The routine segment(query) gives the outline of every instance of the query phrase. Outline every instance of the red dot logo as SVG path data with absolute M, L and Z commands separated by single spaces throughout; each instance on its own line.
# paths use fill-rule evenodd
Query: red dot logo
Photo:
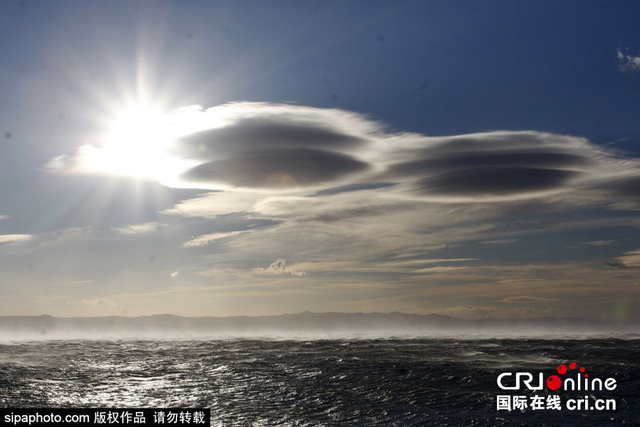
M 559 389 L 562 383 L 561 379 L 557 376 L 553 375 L 547 378 L 547 387 L 552 390 L 556 390 Z
M 580 370 L 580 372 L 585 372 L 585 368 L 583 367 L 581 367 Z
M 569 368 L 573 370 L 574 369 L 576 369 L 576 365 L 577 366 L 575 362 L 571 362 L 569 365 Z
M 564 365 L 559 365 L 557 369 L 558 373 L 562 375 L 564 375 L 567 371 L 567 367 Z

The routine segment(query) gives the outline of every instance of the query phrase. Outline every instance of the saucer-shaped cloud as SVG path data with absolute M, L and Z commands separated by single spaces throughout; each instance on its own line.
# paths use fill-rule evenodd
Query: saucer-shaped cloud
M 435 199 L 483 201 L 535 197 L 565 189 L 588 169 L 601 162 L 602 154 L 582 138 L 529 131 L 525 132 L 501 131 L 446 137 L 428 137 L 417 134 L 390 133 L 380 124 L 355 113 L 338 110 L 263 103 L 240 103 L 217 107 L 196 113 L 210 117 L 211 128 L 203 129 L 176 140 L 172 147 L 173 155 L 199 163 L 180 175 L 181 185 L 209 189 L 224 189 L 237 188 L 274 190 L 329 186 L 345 186 L 374 181 L 409 186 L 414 196 Z
M 367 164 L 343 154 L 313 149 L 278 149 L 274 150 L 261 150 L 245 153 L 232 158 L 204 163 L 193 168 L 184 173 L 181 178 L 186 181 L 227 185 L 235 187 L 268 188 L 291 187 L 303 185 L 311 185 L 331 181 L 351 173 L 363 171 L 368 168 Z
M 442 138 L 427 138 L 420 142 L 415 142 L 406 148 L 405 157 L 411 160 L 394 162 L 389 167 L 388 173 L 391 178 L 413 179 L 414 187 L 420 195 L 472 198 L 478 200 L 485 198 L 511 198 L 556 191 L 565 187 L 574 178 L 578 178 L 588 169 L 597 164 L 602 155 L 583 139 L 579 138 L 535 132 L 511 132 L 501 131 Z
M 267 117 L 260 117 L 240 118 L 223 127 L 205 130 L 181 138 L 175 145 L 175 150 L 182 155 L 197 159 L 212 159 L 226 157 L 253 150 L 272 150 L 310 148 L 342 150 L 364 145 L 366 139 L 345 133 L 342 129 L 332 129 L 328 123 L 322 123 L 317 117 L 314 122 L 307 119 L 307 112 L 315 110 L 307 107 L 291 107 L 275 116 L 269 107 L 263 105 L 256 107 L 256 111 L 264 112 Z M 281 110 L 276 105 L 275 109 Z
M 234 187 L 251 188 L 289 188 L 313 186 L 334 181 L 355 173 L 368 171 L 370 165 L 358 156 L 372 143 L 371 130 L 377 130 L 378 125 L 356 114 L 342 111 L 287 105 L 256 103 L 240 103 L 217 107 L 194 113 L 211 117 L 212 128 L 197 131 L 176 140 L 171 147 L 171 154 L 200 163 L 182 173 L 179 179 L 184 186 L 194 185 L 213 189 Z
M 418 187 L 428 193 L 461 196 L 505 195 L 541 191 L 558 188 L 577 173 L 570 171 L 553 169 L 518 167 L 497 167 L 477 167 L 466 170 L 452 172 L 423 179 L 418 182 Z

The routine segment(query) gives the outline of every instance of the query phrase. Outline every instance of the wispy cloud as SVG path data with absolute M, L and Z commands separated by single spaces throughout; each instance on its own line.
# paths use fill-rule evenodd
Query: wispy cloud
M 75 280 L 68 282 L 69 285 L 78 286 L 87 285 L 92 283 L 94 281 L 92 280 Z
M 11 243 L 16 243 L 25 242 L 31 240 L 33 236 L 28 234 L 7 234 L 5 235 L 0 235 L 0 244 Z
M 500 245 L 505 244 L 509 244 L 516 243 L 520 240 L 516 239 L 498 239 L 494 240 L 490 240 L 481 242 L 478 243 L 483 244 L 498 244 Z
M 618 260 L 626 266 L 635 268 L 640 266 L 640 248 L 632 251 L 627 252 L 622 256 L 618 257 Z
M 602 246 L 608 246 L 614 243 L 616 241 L 614 240 L 599 240 L 597 241 L 583 242 L 582 245 L 591 246 L 597 246 L 595 247 Z
M 136 224 L 118 228 L 115 231 L 119 234 L 127 235 L 144 234 L 155 232 L 162 231 L 162 228 L 166 226 L 166 224 L 162 224 L 158 222 L 147 222 L 149 223 Z
M 252 270 L 256 273 L 262 273 L 278 275 L 289 275 L 299 277 L 305 276 L 307 272 L 297 271 L 286 267 L 286 259 L 278 259 L 269 265 L 270 266 L 266 268 L 255 268 Z
M 110 300 L 101 298 L 96 298 L 98 299 L 84 299 L 72 301 L 67 301 L 67 304 L 76 304 L 87 305 L 95 307 L 104 306 L 114 306 L 118 305 L 114 302 Z
M 499 302 L 512 303 L 528 303 L 526 302 L 534 303 L 554 301 L 558 299 L 552 298 L 537 297 L 529 296 L 511 296 L 503 299 Z
M 616 52 L 616 61 L 618 66 L 621 71 L 625 72 L 636 71 L 640 70 L 640 54 L 634 55 L 629 54 L 629 48 L 618 48 Z
M 36 251 L 45 250 L 52 247 L 68 245 L 75 241 L 90 238 L 93 232 L 87 228 L 74 227 L 72 228 L 61 229 L 32 236 L 33 237 L 30 241 L 30 250 Z
M 199 236 L 188 241 L 183 243 L 182 247 L 184 248 L 205 246 L 215 241 L 225 239 L 232 237 L 250 233 L 254 230 L 240 230 L 238 231 L 234 231 L 219 233 L 215 233 L 203 235 Z
M 459 266 L 439 266 L 435 267 L 431 267 L 420 269 L 414 270 L 413 273 L 428 274 L 433 274 L 437 273 L 450 272 L 467 269 L 469 267 Z
M 627 269 L 631 267 L 622 261 L 620 260 L 613 260 L 615 261 L 610 261 L 606 263 L 607 266 L 611 268 Z

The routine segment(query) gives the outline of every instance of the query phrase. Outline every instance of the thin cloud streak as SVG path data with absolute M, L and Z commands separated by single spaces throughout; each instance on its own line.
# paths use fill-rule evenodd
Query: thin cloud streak
M 251 230 L 242 230 L 240 231 L 233 231 L 221 233 L 215 233 L 203 235 L 199 236 L 188 241 L 183 243 L 182 247 L 184 248 L 205 246 L 215 241 L 225 239 L 232 237 L 250 233 L 253 231 Z
M 130 225 L 128 226 L 118 228 L 115 230 L 117 234 L 130 235 L 145 234 L 153 232 L 163 231 L 161 230 L 168 225 L 157 222 L 149 222 L 147 223 Z
M 28 234 L 9 234 L 5 235 L 0 235 L 0 244 L 15 243 L 25 242 L 30 240 L 34 237 L 33 236 Z

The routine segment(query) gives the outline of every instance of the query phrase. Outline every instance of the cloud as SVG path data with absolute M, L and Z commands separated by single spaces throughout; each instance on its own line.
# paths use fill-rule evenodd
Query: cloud
M 451 258 L 447 258 L 445 259 L 427 259 L 405 262 L 396 263 L 396 265 L 430 264 L 451 263 L 474 261 L 478 258 L 459 258 L 455 259 Z M 468 267 L 465 266 L 437 266 L 433 267 L 429 267 L 412 270 L 411 272 L 415 274 L 425 274 L 438 273 L 464 269 Z
M 232 104 L 207 110 L 208 114 L 219 114 L 227 122 L 225 126 L 202 131 L 183 137 L 174 144 L 173 149 L 180 155 L 201 160 L 233 157 L 239 154 L 255 150 L 278 150 L 312 148 L 327 150 L 336 149 L 341 150 L 366 145 L 366 139 L 349 133 L 348 126 L 340 128 L 333 125 L 330 120 L 332 116 L 339 115 L 348 120 L 356 119 L 356 115 L 337 110 L 325 110 L 299 106 L 258 103 L 252 104 Z
M 404 147 L 393 156 L 398 160 L 389 165 L 386 177 L 392 179 L 404 178 L 413 182 L 413 186 L 418 193 L 435 198 L 464 201 L 493 201 L 540 197 L 555 192 L 565 190 L 568 185 L 602 162 L 603 154 L 583 138 L 528 131 L 512 132 L 508 130 L 482 133 L 438 138 L 431 138 L 414 136 L 403 142 Z
M 147 222 L 149 223 L 136 224 L 118 228 L 115 231 L 119 234 L 127 235 L 146 234 L 148 233 L 162 231 L 162 228 L 167 224 L 162 224 L 158 222 Z
M 616 200 L 618 205 L 623 208 L 627 207 L 632 208 L 636 208 L 640 207 L 640 171 L 629 168 L 629 170 L 622 169 L 621 173 L 609 176 L 604 179 L 596 181 L 591 184 L 590 189 L 594 194 L 601 194 L 605 197 Z
M 235 103 L 198 111 L 192 111 L 191 114 L 209 118 L 213 128 L 199 131 L 175 140 L 170 149 L 172 155 L 199 163 L 181 174 L 177 179 L 178 185 L 210 189 L 244 188 L 263 189 L 284 189 L 314 186 L 335 182 L 352 175 L 359 175 L 369 170 L 371 165 L 361 155 L 366 153 L 372 141 L 372 134 L 381 130 L 381 125 L 355 113 L 339 110 L 280 104 L 256 103 Z
M 516 243 L 520 240 L 516 239 L 494 239 L 496 240 L 491 240 L 480 242 L 478 243 L 483 244 L 509 244 Z
M 531 303 L 544 302 L 555 301 L 558 299 L 552 298 L 548 298 L 528 296 L 513 296 L 509 297 L 506 297 L 499 302 L 510 303 Z
M 615 242 L 615 240 L 601 240 L 597 241 L 583 242 L 582 245 L 591 246 L 608 246 Z
M 621 71 L 625 72 L 636 71 L 640 70 L 640 54 L 635 56 L 628 53 L 628 49 L 618 48 L 616 52 L 616 61 L 618 66 Z
M 185 131 L 171 143 L 167 154 L 192 165 L 164 182 L 168 186 L 207 190 L 200 195 L 181 201 L 161 214 L 220 221 L 228 214 L 243 219 L 247 224 L 213 228 L 233 231 L 211 233 L 211 224 L 190 220 L 188 233 L 175 244 L 184 248 L 198 248 L 224 241 L 224 245 L 216 245 L 216 256 L 230 261 L 232 267 L 245 272 L 276 245 L 281 258 L 333 262 L 357 257 L 374 263 L 399 253 L 415 253 L 415 258 L 480 257 L 477 242 L 496 245 L 514 243 L 524 233 L 540 233 L 570 227 L 584 228 L 590 219 L 597 222 L 607 209 L 640 209 L 640 162 L 635 158 L 609 152 L 581 137 L 533 131 L 497 131 L 445 136 L 435 136 L 395 131 L 361 114 L 341 110 L 268 103 L 236 103 L 209 108 L 193 107 L 175 112 L 173 118 Z M 408 275 L 463 274 L 469 271 L 464 265 L 431 265 L 416 266 Z M 457 256 L 446 250 L 433 255 L 426 247 L 460 244 L 473 241 L 476 248 Z M 119 233 L 130 234 L 152 232 L 155 222 L 118 228 Z M 293 270 L 276 266 L 257 269 L 252 273 L 292 275 Z M 513 214 L 526 217 L 536 212 L 546 216 L 513 224 Z M 570 216 L 571 211 L 583 211 L 585 207 L 598 207 L 598 213 Z M 634 221 L 630 218 L 605 219 L 608 226 L 616 221 Z M 248 221 L 262 221 L 269 226 L 259 227 L 248 225 Z M 489 253 L 504 249 L 494 245 Z
M 606 210 L 639 201 L 640 163 L 636 158 L 608 151 L 582 137 L 531 131 L 500 130 L 462 135 L 434 136 L 392 130 L 362 115 L 341 110 L 266 103 L 238 103 L 206 109 L 195 107 L 176 112 L 175 121 L 183 122 L 186 132 L 171 143 L 167 154 L 190 164 L 162 183 L 170 186 L 205 190 L 160 213 L 190 218 L 167 230 L 156 244 L 186 248 L 176 252 L 177 259 L 161 256 L 171 264 L 159 266 L 157 286 L 177 293 L 188 283 L 224 310 L 231 306 L 221 296 L 256 292 L 272 293 L 274 304 L 288 304 L 276 293 L 306 292 L 311 305 L 332 307 L 339 302 L 368 311 L 371 306 L 355 304 L 372 296 L 388 302 L 379 306 L 423 312 L 461 303 L 472 308 L 466 312 L 474 316 L 529 315 L 534 305 L 538 312 L 583 300 L 588 295 L 616 298 L 632 288 L 632 270 L 590 266 L 561 265 L 555 257 L 560 249 L 584 240 L 584 234 L 569 231 L 637 225 L 637 215 L 609 215 Z M 155 231 L 158 221 L 117 228 L 116 232 L 134 236 Z M 87 240 L 101 237 L 96 233 L 72 240 L 74 252 L 83 251 Z M 140 283 L 137 270 L 130 277 L 113 276 L 108 283 Z M 78 154 L 58 163 L 58 171 L 84 160 Z M 634 252 L 621 255 L 618 266 L 634 265 Z M 151 268 L 146 253 L 140 254 L 140 276 Z M 279 260 L 264 262 L 264 254 L 273 254 L 276 247 Z M 490 304 L 503 304 L 505 310 L 487 311 Z M 508 244 L 517 242 L 519 250 L 510 252 Z M 597 231 L 595 238 L 611 238 Z M 134 261 L 122 267 L 138 268 Z M 257 298 L 256 306 L 264 305 L 263 298 Z M 613 290 L 616 279 L 624 284 Z M 533 302 L 554 301 L 547 306 Z M 523 237 L 537 232 L 545 236 Z M 291 267 L 286 260 L 297 260 Z
M 606 263 L 607 266 L 613 268 L 617 268 L 624 269 L 631 268 L 630 266 L 619 260 L 614 260 L 616 261 L 611 261 Z
M 234 231 L 219 233 L 208 234 L 199 236 L 190 240 L 186 242 L 182 245 L 183 248 L 194 247 L 199 247 L 207 245 L 215 241 L 235 236 L 246 234 L 252 232 L 252 230 L 241 230 L 239 231 Z
M 78 286 L 85 285 L 93 283 L 93 280 L 74 280 L 67 283 L 70 285 Z
M 404 262 L 404 264 L 433 264 L 440 263 L 457 262 L 461 262 L 474 261 L 478 259 L 476 258 L 444 258 L 440 259 L 426 259 L 407 262 Z
M 212 219 L 222 215 L 233 213 L 252 211 L 254 206 L 258 200 L 266 196 L 263 194 L 249 192 L 221 191 L 216 191 L 203 194 L 194 198 L 188 199 L 178 203 L 172 208 L 166 210 L 162 213 L 169 214 L 178 215 L 191 218 L 205 218 Z
M 6 235 L 0 235 L 0 244 L 11 243 L 16 243 L 25 242 L 31 240 L 33 236 L 28 234 L 8 234 Z
M 116 306 L 117 304 L 111 300 L 99 298 L 97 299 L 90 299 L 92 300 L 85 299 L 73 301 L 68 301 L 67 304 L 77 304 L 88 305 L 96 307 L 101 306 Z
M 443 266 L 438 266 L 436 267 L 431 267 L 414 270 L 413 273 L 420 274 L 431 274 L 452 272 L 454 271 L 467 269 L 468 267 L 463 266 L 459 267 Z
M 203 163 L 183 173 L 179 178 L 183 181 L 197 183 L 201 183 L 205 186 L 223 186 L 257 188 L 283 188 L 313 185 L 333 181 L 351 174 L 364 171 L 368 168 L 367 164 L 343 154 L 314 149 L 281 149 L 277 150 L 261 150 L 240 154 L 236 157 Z
M 417 182 L 417 187 L 427 194 L 455 196 L 503 196 L 557 189 L 567 182 L 570 178 L 575 176 L 577 172 L 564 170 L 515 167 L 490 167 L 488 168 L 475 168 L 468 170 L 453 172 L 423 179 Z
M 626 252 L 624 255 L 617 258 L 619 266 L 629 267 L 636 268 L 640 267 L 640 248 L 632 251 Z
M 156 158 L 165 160 L 172 165 L 183 165 L 181 169 L 158 167 L 164 171 L 160 181 L 167 186 L 220 191 L 212 197 L 204 195 L 175 207 L 171 213 L 201 216 L 207 215 L 203 210 L 222 212 L 251 212 L 256 205 L 264 208 L 266 199 L 282 196 L 321 200 L 340 193 L 366 193 L 376 199 L 387 197 L 386 207 L 423 200 L 433 203 L 493 203 L 528 200 L 550 200 L 553 196 L 570 194 L 572 203 L 600 203 L 607 200 L 618 204 L 635 200 L 639 207 L 640 166 L 637 160 L 607 153 L 584 138 L 533 131 L 498 131 L 448 136 L 427 136 L 415 133 L 390 131 L 384 124 L 353 112 L 295 105 L 245 102 L 218 106 L 207 109 L 197 106 L 179 109 L 168 115 L 174 137 L 162 153 L 151 152 L 158 145 L 142 143 L 128 159 L 128 151 L 117 152 L 129 169 L 144 168 Z M 59 156 L 53 171 L 91 171 L 83 146 L 76 156 Z M 352 204 L 337 218 L 371 214 L 371 206 L 384 204 L 371 199 L 357 207 Z M 195 210 L 194 203 L 205 208 Z M 318 219 L 334 219 L 327 215 Z
M 252 270 L 256 273 L 263 273 L 277 275 L 285 275 L 287 274 L 292 276 L 301 277 L 306 275 L 306 272 L 298 271 L 286 268 L 286 260 L 280 258 L 275 261 L 267 268 L 255 268 Z
M 52 247 L 60 247 L 68 245 L 72 242 L 88 238 L 94 233 L 89 228 L 74 227 L 72 228 L 60 229 L 35 235 L 30 238 L 24 238 L 24 241 L 30 241 L 30 250 L 35 251 L 39 251 L 48 249 Z

